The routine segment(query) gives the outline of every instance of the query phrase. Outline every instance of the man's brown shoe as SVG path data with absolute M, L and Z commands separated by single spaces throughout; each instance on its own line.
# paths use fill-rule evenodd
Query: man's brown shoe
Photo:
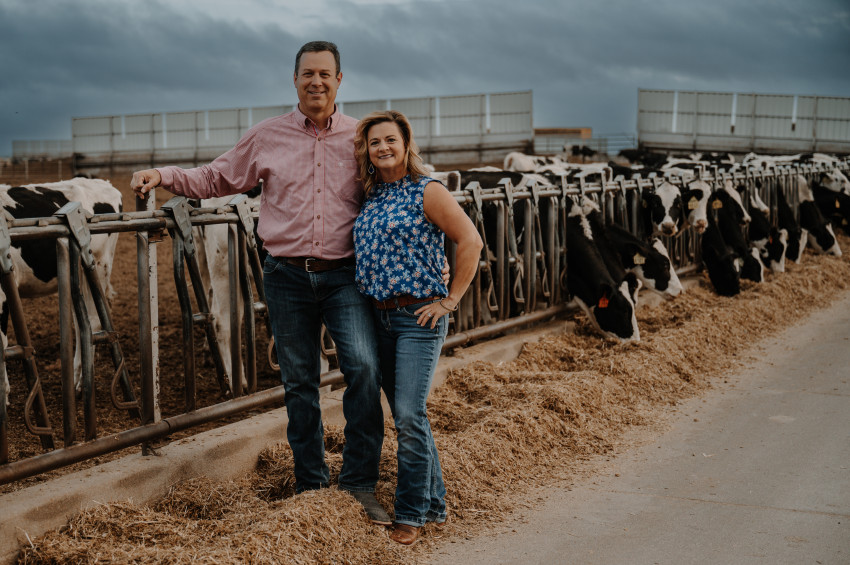
M 395 523 L 393 528 L 389 535 L 391 539 L 401 544 L 408 545 L 414 544 L 418 539 L 420 528 L 404 524 Z

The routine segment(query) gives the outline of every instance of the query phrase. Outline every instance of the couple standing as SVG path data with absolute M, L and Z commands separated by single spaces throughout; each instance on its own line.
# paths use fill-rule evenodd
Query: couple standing
M 258 231 L 268 253 L 264 266 L 264 287 L 280 365 L 288 416 L 287 437 L 292 449 L 297 492 L 329 486 L 329 470 L 324 458 L 323 426 L 319 405 L 320 327 L 324 323 L 336 345 L 346 388 L 343 398 L 345 444 L 339 486 L 357 499 L 375 524 L 393 525 L 390 536 L 399 543 L 412 544 L 424 523 L 446 521 L 445 488 L 425 404 L 448 326 L 448 313 L 454 311 L 475 274 L 482 242 L 475 227 L 445 187 L 427 176 L 406 117 L 396 111 L 376 112 L 359 121 L 338 112 L 334 100 L 342 78 L 338 48 L 331 42 L 316 41 L 305 44 L 296 55 L 294 81 L 300 103 L 293 112 L 265 120 L 250 129 L 233 148 L 208 165 L 186 170 L 174 166 L 135 172 L 130 187 L 143 198 L 154 186 L 193 198 L 209 198 L 245 192 L 264 180 Z M 382 386 L 389 401 L 398 435 L 398 477 L 393 522 L 374 496 L 383 437 Z M 449 289 L 443 279 L 444 234 L 457 244 L 455 276 Z

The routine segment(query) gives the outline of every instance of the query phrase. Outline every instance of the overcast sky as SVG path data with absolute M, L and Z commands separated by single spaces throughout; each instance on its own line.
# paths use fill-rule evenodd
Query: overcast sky
M 657 0 L 653 2 L 546 0 L 196 0 L 0 0 L 0 156 L 10 156 L 12 139 L 71 139 L 71 117 L 294 104 L 298 100 L 292 83 L 294 56 L 301 44 L 318 38 L 336 42 L 342 54 L 343 79 L 337 100 L 342 101 L 533 90 L 534 127 L 592 127 L 596 135 L 636 131 L 637 88 L 850 96 L 850 0 Z

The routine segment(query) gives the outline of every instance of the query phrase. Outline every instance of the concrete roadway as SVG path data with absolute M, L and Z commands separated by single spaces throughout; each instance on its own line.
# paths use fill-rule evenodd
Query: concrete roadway
M 497 528 L 497 532 L 459 543 L 447 543 L 433 553 L 432 563 L 495 564 L 808 564 L 850 564 L 850 294 L 841 301 L 761 344 L 753 353 L 759 361 L 729 375 L 714 391 L 679 406 L 668 430 L 641 447 L 631 448 L 604 464 L 602 471 L 567 488 L 549 488 L 536 508 Z

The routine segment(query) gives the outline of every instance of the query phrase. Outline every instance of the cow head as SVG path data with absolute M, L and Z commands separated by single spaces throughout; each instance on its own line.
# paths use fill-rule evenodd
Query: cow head
M 645 221 L 649 223 L 651 235 L 663 235 L 672 236 L 677 234 L 683 224 L 682 201 L 680 192 L 678 187 L 664 180 L 657 188 L 642 192 L 641 198 L 646 217 Z
M 774 227 L 771 230 L 769 239 L 762 252 L 762 256 L 763 260 L 767 261 L 772 271 L 777 272 L 785 272 L 785 260 L 788 241 L 788 232 L 784 229 L 778 229 Z
M 834 192 L 843 193 L 850 195 L 850 180 L 842 172 L 837 169 L 832 169 L 831 171 L 821 173 L 820 184 L 824 187 Z
M 731 180 L 725 179 L 723 191 L 728 194 L 730 201 L 724 198 L 724 203 L 728 208 L 730 205 L 734 215 L 742 226 L 748 225 L 752 219 L 743 204 L 741 193 L 746 191 L 746 187 L 742 185 L 736 190 Z
M 654 238 L 652 242 L 652 247 L 656 253 L 648 253 L 646 259 L 643 270 L 643 278 L 649 288 L 658 292 L 663 292 L 674 297 L 679 295 L 683 290 L 683 286 L 675 270 L 672 265 L 667 249 L 660 238 Z
M 682 199 L 688 225 L 693 226 L 700 234 L 704 232 L 707 226 L 707 206 L 711 191 L 711 187 L 704 181 L 698 179 L 692 181 L 687 184 L 687 188 L 683 191 Z
M 617 286 L 612 286 L 607 283 L 600 283 L 598 290 L 599 297 L 595 305 L 587 305 L 590 315 L 590 319 L 599 331 L 608 337 L 624 342 L 639 341 L 640 335 L 635 312 L 635 297 L 641 285 L 639 281 L 632 274 L 628 274 L 626 278 Z

